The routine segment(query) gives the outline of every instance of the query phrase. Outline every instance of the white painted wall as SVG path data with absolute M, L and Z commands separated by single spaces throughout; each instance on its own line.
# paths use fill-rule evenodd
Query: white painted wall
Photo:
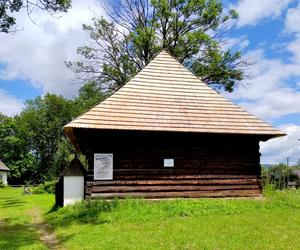
M 7 184 L 7 171 L 1 171 L 0 169 L 0 181 L 1 179 L 6 186 Z
M 64 206 L 67 205 L 72 204 L 77 201 L 82 200 L 84 197 L 84 177 L 82 176 L 64 176 Z

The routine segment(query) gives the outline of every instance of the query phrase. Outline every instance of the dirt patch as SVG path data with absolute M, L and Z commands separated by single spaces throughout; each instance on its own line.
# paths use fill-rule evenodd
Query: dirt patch
M 40 209 L 38 208 L 33 208 L 27 213 L 31 216 L 32 220 L 32 224 L 31 225 L 33 228 L 38 234 L 41 241 L 48 246 L 49 249 L 64 249 L 61 245 L 55 234 L 49 230 L 48 226 L 44 223 L 41 213 Z

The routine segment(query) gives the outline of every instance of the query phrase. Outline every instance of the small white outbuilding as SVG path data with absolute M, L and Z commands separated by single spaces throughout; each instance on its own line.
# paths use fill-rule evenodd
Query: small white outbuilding
M 8 173 L 10 170 L 0 159 L 0 181 L 1 181 L 6 185 L 8 184 L 7 179 Z
M 60 206 L 64 206 L 75 203 L 77 201 L 84 199 L 85 174 L 85 170 L 83 166 L 80 161 L 76 158 L 74 159 L 73 159 L 69 166 L 68 166 L 64 169 L 62 173 L 59 181 L 56 188 L 56 204 Z

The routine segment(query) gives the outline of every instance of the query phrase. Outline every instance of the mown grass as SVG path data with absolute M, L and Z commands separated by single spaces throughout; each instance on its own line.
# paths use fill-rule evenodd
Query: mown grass
M 80 202 L 75 205 L 55 210 L 51 209 L 54 201 L 53 195 L 39 195 L 23 196 L 20 189 L 8 189 L 0 189 L 0 249 L 46 249 L 30 226 L 30 218 L 27 214 L 28 210 L 36 206 L 40 208 L 45 217 L 46 222 L 49 223 L 66 249 L 299 249 L 300 241 L 299 233 L 300 223 L 300 190 L 278 191 L 269 190 L 265 192 L 265 197 L 261 199 L 185 199 L 162 201 L 135 200 L 131 199 L 124 200 Z
M 47 249 L 47 247 L 40 241 L 37 233 L 31 225 L 31 218 L 28 214 L 29 210 L 34 207 L 38 207 L 44 215 L 49 210 L 53 204 L 54 200 L 52 195 L 22 195 L 22 188 L 1 188 L 0 191 L 0 249 Z
M 299 235 L 300 221 L 300 191 L 266 191 L 264 199 L 223 199 L 171 200 L 167 201 L 123 200 L 82 202 L 70 207 L 66 207 L 48 215 L 47 220 L 53 227 L 68 249 L 299 249 L 300 239 Z

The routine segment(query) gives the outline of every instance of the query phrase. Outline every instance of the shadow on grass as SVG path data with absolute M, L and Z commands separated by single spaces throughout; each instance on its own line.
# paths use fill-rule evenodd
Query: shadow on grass
M 14 223 L 13 220 L 6 219 L 0 221 L 0 249 L 19 249 L 23 247 L 27 247 L 31 249 L 46 249 L 47 247 L 41 240 L 35 228 L 30 224 Z M 73 234 L 69 234 L 60 239 L 61 244 L 62 243 L 69 240 L 73 237 Z
M 41 243 L 38 236 L 35 231 L 31 228 L 30 224 L 27 224 L 13 223 L 13 220 L 7 219 L 0 221 L 0 249 L 18 249 L 25 246 L 36 246 L 41 244 Z
M 8 208 L 12 207 L 13 208 L 17 207 L 22 206 L 28 202 L 25 202 L 25 201 L 18 198 L 12 197 L 6 197 L 4 198 L 0 198 L 0 208 Z
M 55 212 L 61 208 L 55 204 L 54 204 L 46 214 L 47 215 L 52 213 Z

